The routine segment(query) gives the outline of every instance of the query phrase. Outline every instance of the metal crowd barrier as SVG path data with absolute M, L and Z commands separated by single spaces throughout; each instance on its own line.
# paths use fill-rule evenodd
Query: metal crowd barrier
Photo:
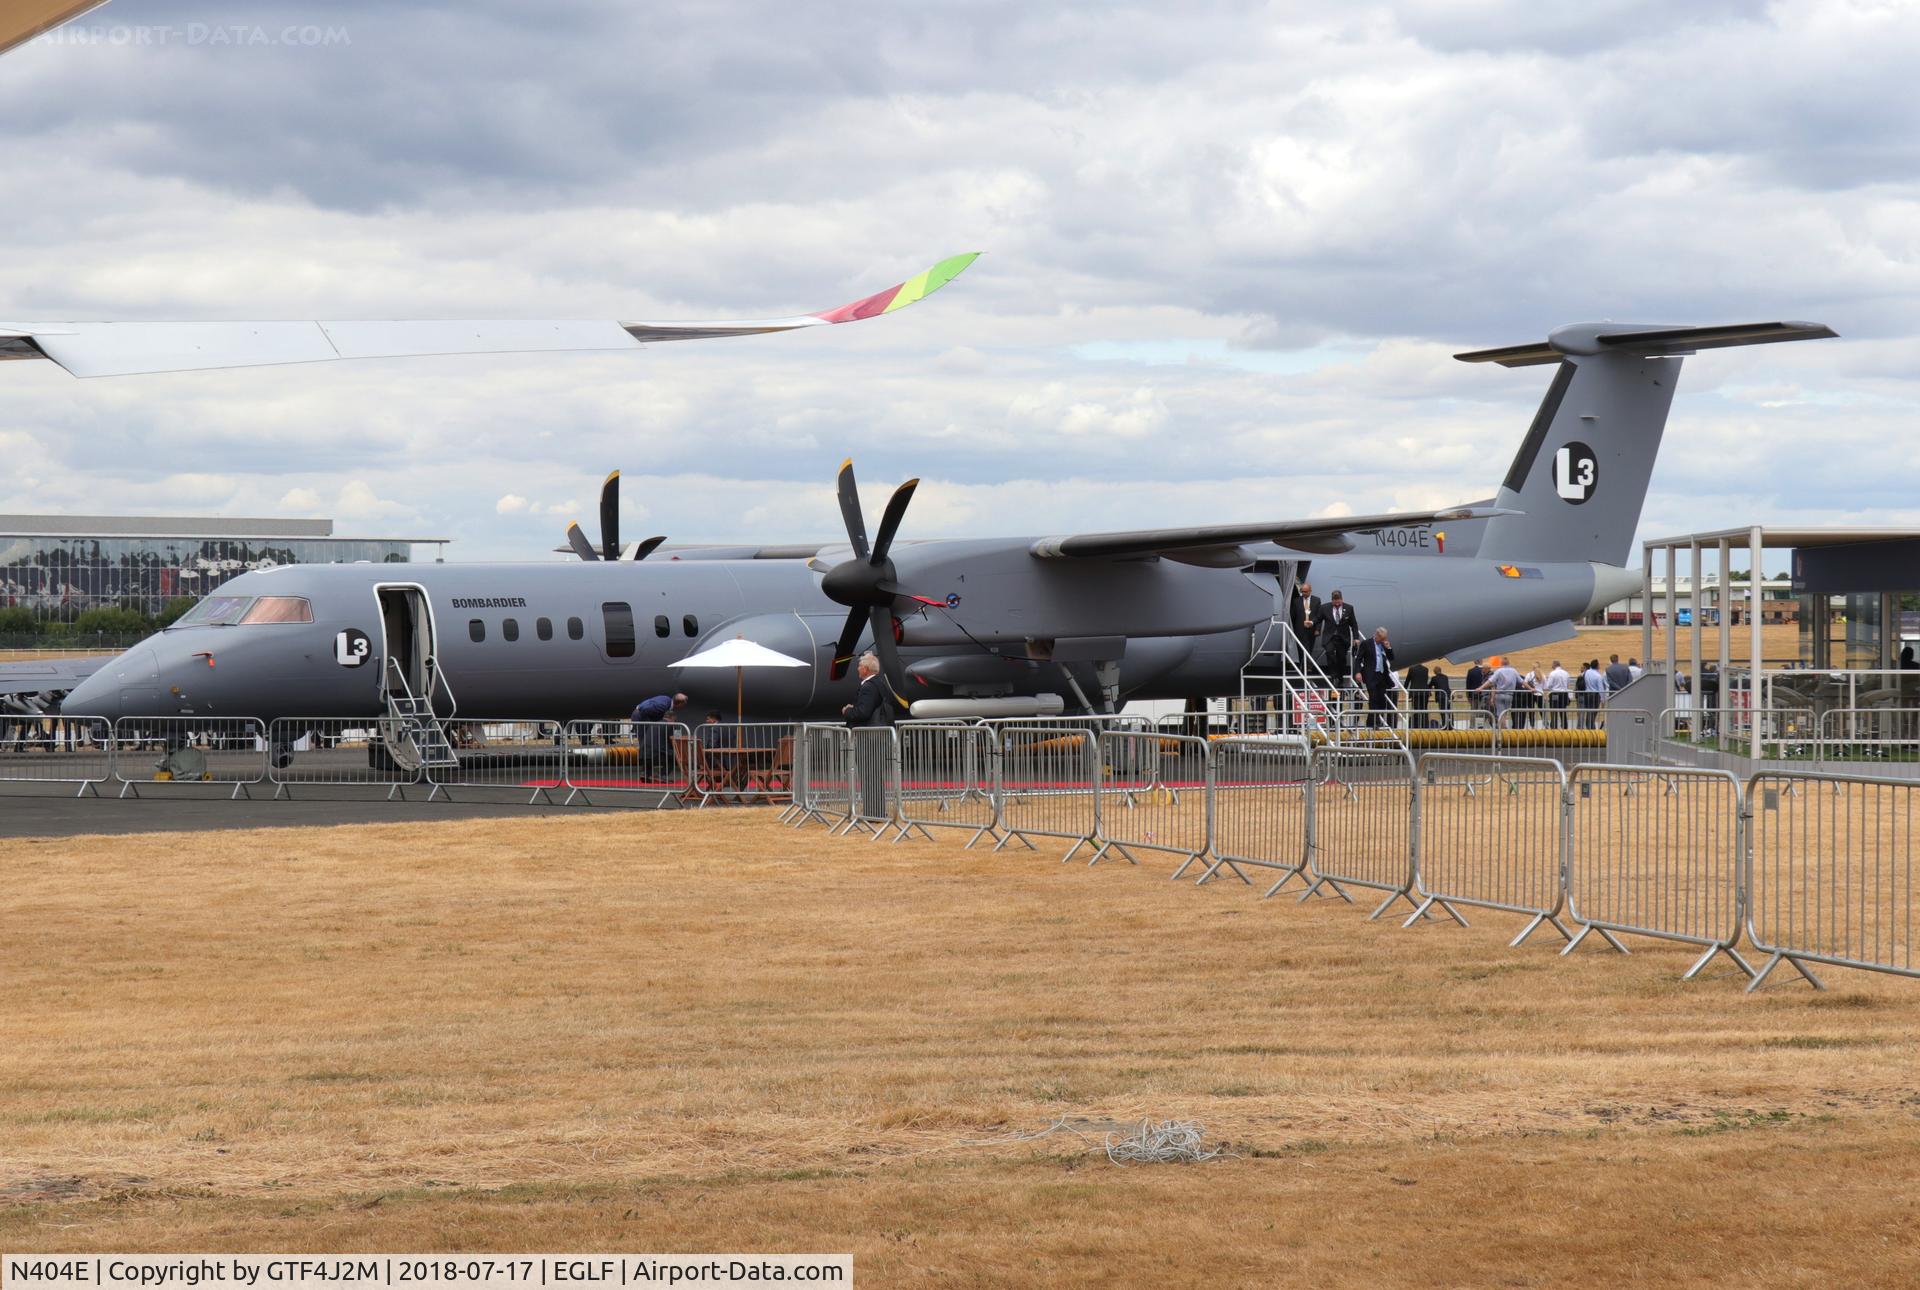
M 898 841 L 916 830 L 929 837 L 931 828 L 944 827 L 970 831 L 966 846 L 970 848 L 983 837 L 994 835 L 996 817 L 993 731 L 979 725 L 950 722 L 909 721 L 896 725 L 900 759 L 897 793 Z
M 800 723 L 793 722 L 710 722 L 690 727 L 685 734 L 673 737 L 674 760 L 691 783 L 689 798 L 704 806 L 716 803 L 736 805 L 790 801 Z
M 274 720 L 268 728 L 267 777 L 275 785 L 274 799 L 292 798 L 295 786 L 385 788 L 387 800 L 405 799 L 405 786 L 420 782 L 419 770 L 403 767 L 393 759 L 380 737 L 380 720 L 373 718 L 283 718 Z
M 1735 949 L 1743 924 L 1743 840 L 1740 783 L 1728 772 L 1703 769 L 1676 769 L 1592 764 L 1576 767 L 1569 776 L 1568 914 L 1582 928 L 1560 953 L 1569 954 L 1594 930 L 1620 953 L 1628 952 L 1614 933 L 1636 934 L 1703 946 L 1704 952 L 1682 977 L 1689 980 L 1722 953 L 1751 978 L 1754 971 Z
M 1413 834 L 1417 804 L 1412 757 L 1403 750 L 1379 748 L 1318 747 L 1313 750 L 1314 769 L 1309 777 L 1309 874 L 1313 880 L 1299 898 L 1303 901 L 1325 887 L 1349 902 L 1344 886 L 1366 887 L 1388 893 L 1368 917 L 1377 918 L 1409 893 L 1413 884 Z
M 690 736 L 687 725 L 671 722 L 593 721 L 576 720 L 567 724 L 562 734 L 562 782 L 567 791 L 564 805 L 577 799 L 592 805 L 594 794 L 613 795 L 618 800 L 645 796 L 657 806 L 684 803 L 692 793 L 692 780 L 687 767 L 675 753 L 676 746 Z
M 796 828 L 811 821 L 821 823 L 834 833 L 850 826 L 853 816 L 853 745 L 851 728 L 837 724 L 808 724 L 800 728 L 792 803 L 781 818 Z
M 899 781 L 899 741 L 893 726 L 851 728 L 852 746 L 850 788 L 850 816 L 844 832 L 860 829 L 870 832 L 876 842 L 896 823 L 895 814 Z
M 1920 918 L 1920 889 L 1915 885 L 1916 828 L 1920 828 L 1920 782 L 1811 773 L 1760 772 L 1747 781 L 1748 859 L 1747 936 L 1756 950 L 1770 957 L 1746 988 L 1755 990 L 1783 960 L 1818 990 L 1825 986 L 1807 965 L 1817 963 L 1920 977 L 1914 933 Z
M 1204 884 L 1224 867 L 1250 884 L 1246 866 L 1280 870 L 1282 875 L 1265 894 L 1269 897 L 1307 869 L 1309 778 L 1313 766 L 1308 740 L 1301 736 L 1234 737 L 1213 742 L 1211 750 L 1214 789 L 1212 861 L 1197 881 Z
M 1409 927 L 1436 904 L 1466 926 L 1455 905 L 1468 905 L 1532 916 L 1509 946 L 1519 946 L 1545 922 L 1570 942 L 1574 937 L 1558 919 L 1565 902 L 1566 850 L 1566 770 L 1553 759 L 1429 753 L 1418 761 L 1415 891 L 1421 902 L 1404 925 Z
M 0 716 L 0 782 L 74 784 L 74 796 L 98 795 L 98 786 L 113 778 L 112 727 L 102 718 L 47 718 L 28 714 Z
M 424 782 L 430 786 L 428 801 L 444 796 L 452 801 L 452 789 L 506 790 L 526 794 L 527 803 L 552 802 L 551 791 L 564 785 L 566 752 L 561 724 L 556 721 L 465 718 L 443 720 L 442 725 L 455 760 L 452 765 L 425 763 Z
M 1096 848 L 1100 825 L 1099 781 L 1100 767 L 1098 732 L 1093 727 L 1004 723 L 991 726 L 999 771 L 996 825 L 1001 837 L 996 852 L 1016 840 L 1034 850 L 1033 837 L 1065 838 L 1073 842 L 1062 861 L 1071 860 L 1083 847 Z
M 1164 851 L 1182 857 L 1172 877 L 1177 879 L 1208 850 L 1211 837 L 1213 795 L 1208 740 L 1193 736 L 1108 728 L 1098 733 L 1098 842 L 1091 864 L 1112 850 L 1136 864 L 1135 849 Z
M 229 798 L 251 797 L 250 787 L 265 781 L 267 770 L 267 734 L 264 723 L 254 718 L 163 717 L 122 717 L 113 724 L 113 768 L 123 797 L 140 795 L 140 785 L 152 783 L 204 783 L 230 786 Z
M 1817 730 L 1816 760 L 1819 765 L 1862 762 L 1909 763 L 1920 761 L 1920 708 L 1884 706 L 1867 708 L 1834 708 L 1820 714 Z

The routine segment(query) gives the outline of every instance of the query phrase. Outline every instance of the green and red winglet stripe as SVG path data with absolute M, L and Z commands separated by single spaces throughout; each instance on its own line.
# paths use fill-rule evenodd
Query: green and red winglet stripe
M 954 278 L 974 261 L 979 253 L 971 252 L 948 257 L 904 282 L 851 303 L 813 315 L 826 323 L 839 323 L 859 320 L 895 311 L 929 295 Z

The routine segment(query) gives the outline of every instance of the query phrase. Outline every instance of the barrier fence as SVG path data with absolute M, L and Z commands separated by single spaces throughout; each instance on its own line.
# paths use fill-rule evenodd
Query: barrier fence
M 1546 924 L 1565 939 L 1564 956 L 1594 934 L 1624 954 L 1624 937 L 1645 936 L 1699 947 L 1687 980 L 1723 955 L 1757 988 L 1784 962 L 1817 989 L 1819 964 L 1920 977 L 1920 892 L 1915 883 L 1920 781 L 1782 769 L 1751 774 L 1645 765 L 1565 765 L 1549 757 L 1388 749 L 1261 734 L 1210 739 L 1123 721 L 908 722 L 889 729 L 771 723 L 694 727 L 662 723 L 461 720 L 439 755 L 384 719 L 220 719 L 177 716 L 98 721 L 13 718 L 0 732 L 0 783 L 72 785 L 81 794 L 113 780 L 128 797 L 155 783 L 219 785 L 238 797 L 269 781 L 278 797 L 326 787 L 368 790 L 509 791 L 530 801 L 608 798 L 657 806 L 735 801 L 780 803 L 789 822 L 905 839 L 945 828 L 1032 848 L 1040 837 L 1069 843 L 1065 858 L 1164 852 L 1203 884 L 1225 872 L 1249 883 L 1255 867 L 1277 873 L 1268 896 L 1302 878 L 1305 896 L 1361 888 L 1385 893 L 1374 918 L 1405 896 L 1416 906 L 1405 925 L 1472 906 L 1526 917 L 1516 947 Z M 1835 709 L 1820 739 L 1897 748 L 1904 713 Z M 1749 737 L 1774 738 L 1764 713 L 1746 715 Z M 1767 957 L 1759 972 L 1739 953 L 1742 940 Z
M 675 752 L 691 735 L 687 725 L 671 722 L 573 721 L 563 731 L 562 783 L 567 790 L 566 803 L 612 801 L 653 805 L 684 804 L 693 799 L 693 780 L 688 766 Z
M 902 722 L 896 727 L 900 762 L 897 799 L 899 832 L 896 841 L 903 840 L 916 830 L 926 837 L 934 827 L 968 831 L 966 846 L 970 848 L 982 838 L 994 835 L 996 822 L 992 765 L 994 732 L 984 727 L 963 722 Z
M 1743 896 L 1740 782 L 1729 772 L 1694 768 L 1664 769 L 1599 764 L 1576 767 L 1569 776 L 1568 910 L 1582 929 L 1560 952 L 1569 954 L 1594 930 L 1619 952 L 1628 952 L 1614 934 L 1633 934 L 1699 945 L 1705 950 L 1682 977 L 1690 980 L 1716 956 L 1724 954 L 1751 979 L 1754 971 L 1734 947 L 1740 937 Z
M 269 725 L 267 771 L 276 799 L 292 798 L 296 790 L 317 787 L 385 787 L 387 799 L 405 798 L 405 787 L 420 782 L 419 768 L 402 766 L 393 756 L 382 739 L 380 722 L 373 719 L 277 719 Z
M 1388 893 L 1368 917 L 1377 918 L 1398 900 L 1407 897 L 1413 882 L 1412 838 L 1416 804 L 1413 758 L 1403 751 L 1315 748 L 1312 760 L 1322 768 L 1309 775 L 1308 842 L 1310 884 L 1298 899 L 1303 901 L 1325 888 L 1350 902 L 1345 886 L 1364 887 Z
M 1404 925 L 1409 926 L 1436 904 L 1465 926 L 1455 906 L 1468 905 L 1530 916 L 1530 920 L 1509 945 L 1520 946 L 1544 923 L 1570 941 L 1574 938 L 1558 917 L 1564 908 L 1567 849 L 1565 767 L 1550 759 L 1464 755 L 1429 755 L 1419 762 L 1415 890 L 1421 904 Z
M 1783 960 L 1815 987 L 1822 985 L 1806 964 L 1817 962 L 1920 977 L 1915 950 L 1916 923 L 1920 921 L 1920 892 L 1915 888 L 1916 826 L 1920 826 L 1920 782 L 1764 771 L 1747 781 L 1750 893 L 1746 930 L 1752 947 L 1769 958 L 1747 987 L 1756 989 Z
M 1172 877 L 1177 879 L 1207 851 L 1210 839 L 1213 797 L 1207 739 L 1142 730 L 1106 729 L 1098 733 L 1098 841 L 1093 862 L 1112 850 L 1136 864 L 1135 850 L 1161 850 L 1182 858 Z
M 1066 839 L 1072 842 L 1062 861 L 1071 860 L 1083 846 L 1092 849 L 1097 860 L 1100 822 L 1099 779 L 1100 763 L 1098 730 L 1092 726 L 1035 725 L 1017 722 L 992 725 L 997 771 L 997 851 L 1016 840 L 1033 850 L 1035 836 Z
M 99 795 L 98 788 L 113 778 L 112 731 L 109 722 L 99 718 L 44 719 L 29 715 L 0 717 L 0 783 L 73 785 L 74 796 Z
M 1282 736 L 1230 738 L 1211 744 L 1214 788 L 1212 859 L 1197 881 L 1203 885 L 1224 868 L 1251 885 L 1249 866 L 1280 871 L 1280 876 L 1265 894 L 1270 896 L 1307 870 L 1309 779 L 1313 765 L 1307 738 Z
M 113 726 L 113 764 L 122 797 L 139 796 L 141 787 L 150 784 L 214 784 L 230 787 L 229 797 L 251 796 L 250 787 L 263 783 L 267 774 L 267 731 L 264 723 L 255 718 L 143 717 L 118 719 Z M 132 779 L 127 772 L 144 764 L 147 775 Z

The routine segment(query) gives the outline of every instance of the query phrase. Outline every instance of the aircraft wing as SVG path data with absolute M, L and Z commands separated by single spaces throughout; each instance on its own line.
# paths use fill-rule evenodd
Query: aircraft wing
M 20 696 L 72 690 L 85 678 L 113 660 L 112 654 L 0 663 L 0 707 L 9 696 Z
M 1086 534 L 1039 539 L 1029 547 L 1031 554 L 1042 559 L 1080 558 L 1123 559 L 1163 556 L 1191 563 L 1233 568 L 1251 562 L 1251 557 L 1240 548 L 1246 543 L 1273 543 L 1312 554 L 1335 554 L 1353 549 L 1349 535 L 1399 527 L 1484 518 L 1516 513 L 1506 508 L 1465 506 L 1439 510 L 1317 519 Z
M 0 8 L 0 55 L 104 4 L 108 0 L 13 0 Z
M 544 320 L 416 321 L 104 322 L 0 323 L 0 359 L 48 358 L 79 378 L 353 359 L 449 355 L 624 350 L 659 342 L 762 334 L 857 321 L 898 310 L 932 293 L 970 265 L 978 252 L 950 257 L 904 282 L 837 308 L 786 318 L 695 322 Z

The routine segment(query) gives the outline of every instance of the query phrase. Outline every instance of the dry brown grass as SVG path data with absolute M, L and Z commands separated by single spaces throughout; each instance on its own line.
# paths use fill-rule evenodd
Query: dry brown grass
M 1349 906 L 1260 901 L 1243 886 L 1169 884 L 1166 864 L 1060 867 L 1051 854 L 963 852 L 952 842 L 881 846 L 780 829 L 760 810 L 9 843 L 0 913 L 0 1249 L 851 1249 L 867 1284 L 1763 1285 L 1912 1285 L 1920 1273 L 1914 1060 L 1920 1053 L 1920 984 L 1833 971 L 1827 996 L 1787 988 L 1744 998 L 1727 977 L 1680 985 L 1687 950 L 1643 943 L 1631 958 L 1504 949 L 1513 921 L 1487 914 L 1472 931 L 1367 923 Z M 1207 1165 L 1115 1168 L 1075 1137 L 970 1145 L 1062 1116 L 1197 1118 L 1240 1157 Z

